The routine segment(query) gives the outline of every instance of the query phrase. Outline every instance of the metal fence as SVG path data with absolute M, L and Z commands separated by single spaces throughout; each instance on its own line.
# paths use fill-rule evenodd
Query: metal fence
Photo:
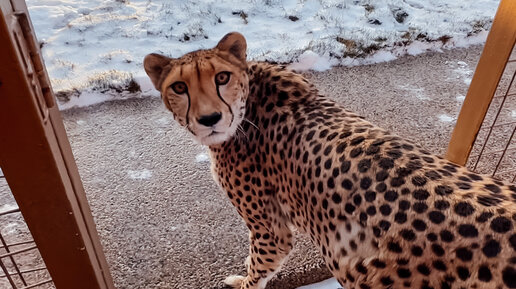
M 480 130 L 467 163 L 470 168 L 481 173 L 490 174 L 495 177 L 504 180 L 512 182 L 516 182 L 516 83 L 516 49 L 514 49 L 507 63 L 503 74 L 490 105 L 483 124 Z
M 0 224 L 0 288 L 26 289 L 33 288 L 55 288 L 52 281 L 30 232 L 13 197 L 1 169 L 0 172 L 0 205 Z

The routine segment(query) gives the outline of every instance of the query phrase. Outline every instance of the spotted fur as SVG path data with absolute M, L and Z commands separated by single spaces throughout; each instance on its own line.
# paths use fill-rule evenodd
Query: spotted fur
M 232 78 L 236 79 L 231 88 L 238 97 L 224 96 L 220 100 L 214 92 L 197 95 L 199 102 L 209 102 L 213 112 L 222 106 L 223 99 L 231 106 L 235 102 L 244 104 L 230 113 L 243 115 L 238 124 L 240 131 L 233 131 L 218 142 L 208 142 L 211 153 L 213 175 L 246 223 L 250 233 L 250 248 L 246 277 L 234 276 L 225 280 L 235 288 L 263 288 L 285 260 L 293 246 L 292 226 L 307 234 L 320 251 L 329 269 L 341 284 L 349 289 L 390 288 L 516 288 L 516 186 L 477 174 L 432 154 L 415 144 L 377 127 L 322 95 L 302 76 L 275 64 L 245 62 L 245 41 L 241 35 L 234 33 L 226 36 L 215 49 L 195 52 L 174 60 L 167 58 L 159 73 L 147 67 L 151 60 L 146 59 L 146 70 L 168 102 L 171 70 L 197 66 L 221 54 L 232 55 Z M 189 76 L 182 78 L 192 91 L 213 88 L 214 69 L 198 87 L 190 87 Z M 186 108 L 167 106 L 175 115 Z

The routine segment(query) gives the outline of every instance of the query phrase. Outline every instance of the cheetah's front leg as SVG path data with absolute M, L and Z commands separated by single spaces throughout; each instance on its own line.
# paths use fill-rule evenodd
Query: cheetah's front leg
M 269 228 L 260 225 L 252 224 L 250 234 L 250 252 L 246 261 L 247 269 L 247 276 L 230 276 L 224 282 L 236 289 L 264 289 L 268 281 L 274 276 L 286 259 L 293 246 L 292 243 L 293 236 L 291 231 L 285 222 L 276 222 Z

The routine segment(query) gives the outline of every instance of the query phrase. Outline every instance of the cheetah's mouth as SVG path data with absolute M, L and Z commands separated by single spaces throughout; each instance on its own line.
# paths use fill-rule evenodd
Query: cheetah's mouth
M 222 143 L 231 137 L 231 129 L 233 122 L 231 122 L 226 128 L 226 125 L 222 126 L 216 126 L 212 128 L 201 133 L 199 133 L 197 138 L 198 140 L 201 144 L 211 146 L 209 145 L 214 145 Z
M 220 131 L 212 130 L 212 131 L 203 137 L 199 138 L 198 139 L 201 144 L 211 146 L 209 145 L 214 145 L 222 143 L 227 140 L 231 136 L 225 131 Z

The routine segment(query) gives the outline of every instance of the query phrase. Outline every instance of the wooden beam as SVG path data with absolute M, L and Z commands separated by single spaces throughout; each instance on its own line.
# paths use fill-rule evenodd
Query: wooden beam
M 114 286 L 79 175 L 59 112 L 48 83 L 48 78 L 36 41 L 24 1 L 0 0 L 0 161 L 2 170 L 56 287 L 60 289 L 76 288 L 81 289 L 113 289 Z
M 502 0 L 495 17 L 483 51 L 461 110 L 448 147 L 446 158 L 451 161 L 461 165 L 465 165 L 496 90 L 516 41 L 516 1 L 512 0 Z

